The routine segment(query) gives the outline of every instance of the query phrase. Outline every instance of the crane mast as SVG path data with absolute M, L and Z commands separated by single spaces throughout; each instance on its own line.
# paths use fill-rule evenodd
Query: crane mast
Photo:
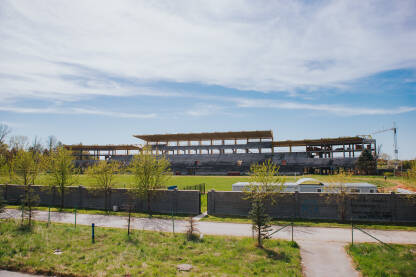
M 371 134 L 377 134 L 386 132 L 391 131 L 393 131 L 394 139 L 393 148 L 394 146 L 394 158 L 397 162 L 398 158 L 398 151 L 397 134 L 397 129 L 396 124 L 397 123 L 393 122 L 393 127 L 391 128 L 380 130 L 373 133 Z

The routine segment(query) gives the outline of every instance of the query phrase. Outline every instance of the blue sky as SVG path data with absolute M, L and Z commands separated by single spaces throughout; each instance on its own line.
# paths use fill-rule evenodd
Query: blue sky
M 208 1 L 64 1 L 17 1 L 0 2 L 0 122 L 7 124 L 13 129 L 12 135 L 38 136 L 44 138 L 52 134 L 65 143 L 103 144 L 140 143 L 131 135 L 138 134 L 210 131 L 273 130 L 276 139 L 297 139 L 361 135 L 391 127 L 394 121 L 398 126 L 399 157 L 405 159 L 415 158 L 416 76 L 416 1 L 323 1 Z M 385 153 L 392 155 L 393 135 L 389 132 L 374 136 Z

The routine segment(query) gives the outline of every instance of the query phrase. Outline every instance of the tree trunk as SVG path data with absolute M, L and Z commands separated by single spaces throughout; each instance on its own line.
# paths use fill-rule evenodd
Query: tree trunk
M 108 207 L 107 194 L 107 190 L 105 190 L 104 193 L 104 209 L 107 214 L 108 212 Z
M 29 194 L 28 205 L 29 213 L 29 217 L 28 224 L 29 228 L 31 227 L 32 211 L 31 201 L 30 196 L 30 191 Z
M 259 248 L 263 248 L 262 244 L 261 233 L 260 229 L 259 227 L 261 226 L 257 226 L 258 230 L 257 231 L 258 235 L 257 238 L 258 242 L 258 246 Z
M 152 213 L 151 206 L 150 201 L 151 203 L 151 194 L 148 190 L 147 193 L 147 211 L 149 215 L 149 217 L 152 217 Z
M 61 205 L 60 209 L 62 210 L 64 207 L 64 187 L 65 186 L 61 187 Z

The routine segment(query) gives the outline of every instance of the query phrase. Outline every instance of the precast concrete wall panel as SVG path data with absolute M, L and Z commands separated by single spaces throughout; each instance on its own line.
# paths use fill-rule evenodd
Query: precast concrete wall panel
M 170 213 L 195 215 L 200 213 L 200 191 L 180 191 L 154 190 L 151 194 L 150 210 L 155 213 Z M 80 186 L 78 187 L 66 187 L 64 195 L 64 208 L 92 209 L 105 210 L 105 194 L 103 190 L 95 189 L 90 189 Z M 147 211 L 148 206 L 146 200 L 140 198 L 128 189 L 112 189 L 108 195 L 108 200 L 110 210 L 115 205 L 122 210 L 127 210 L 128 203 L 133 203 L 134 210 L 139 211 Z M 31 186 L 34 192 L 39 198 L 38 205 L 45 206 L 60 206 L 61 202 L 61 195 L 59 190 L 43 186 Z M 18 185 L 0 185 L 0 190 L 6 202 L 9 204 L 19 205 L 25 192 L 24 186 Z
M 267 210 L 269 215 L 274 218 L 312 219 L 333 220 L 348 220 L 363 221 L 386 222 L 416 222 L 416 195 L 380 194 L 349 194 L 345 196 L 334 193 L 296 193 L 281 193 L 275 196 L 276 201 L 275 205 L 267 204 Z M 250 209 L 250 205 L 249 201 L 244 199 L 244 192 L 226 192 L 208 191 L 208 214 L 212 215 L 227 216 L 247 216 Z

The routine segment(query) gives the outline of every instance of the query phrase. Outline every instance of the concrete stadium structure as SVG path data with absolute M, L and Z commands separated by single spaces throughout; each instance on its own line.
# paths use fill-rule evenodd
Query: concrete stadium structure
M 259 131 L 223 132 L 138 135 L 133 135 L 144 142 L 143 144 L 149 147 L 155 156 L 165 156 L 170 162 L 174 174 L 195 175 L 246 175 L 249 171 L 251 164 L 271 160 L 280 167 L 280 172 L 286 174 L 298 174 L 309 173 L 328 174 L 341 169 L 353 169 L 358 157 L 365 148 L 375 155 L 376 151 L 376 140 L 363 136 L 301 140 L 274 141 L 272 130 Z M 120 161 L 128 163 L 134 154 L 141 151 L 141 146 L 135 145 L 65 145 L 66 149 L 71 149 L 76 157 L 78 166 L 84 166 L 96 160 L 103 159 Z

